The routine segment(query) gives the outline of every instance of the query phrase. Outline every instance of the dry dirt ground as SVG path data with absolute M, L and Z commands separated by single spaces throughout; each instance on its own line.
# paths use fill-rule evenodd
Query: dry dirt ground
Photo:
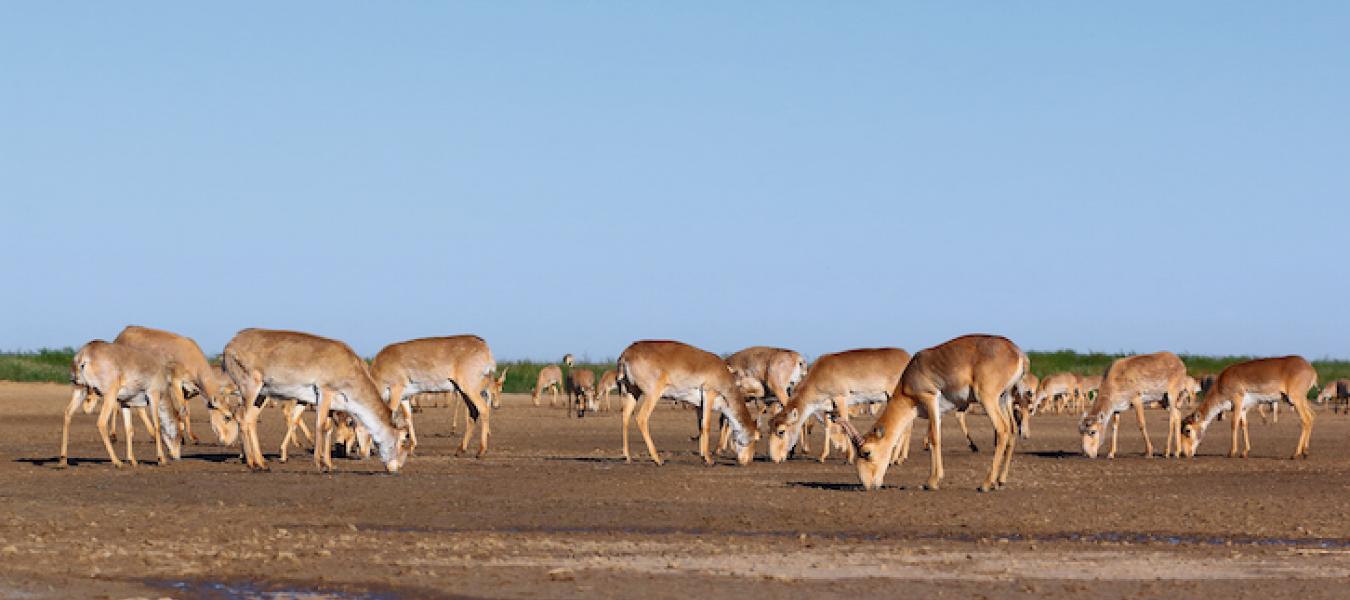
M 338 460 L 338 474 L 318 474 L 304 450 L 268 473 L 246 473 L 233 450 L 209 443 L 187 447 L 182 462 L 116 470 L 108 462 L 90 416 L 78 415 L 72 430 L 71 469 L 55 469 L 66 386 L 0 383 L 0 598 L 105 597 L 305 598 L 500 597 L 801 597 L 851 594 L 964 598 L 1129 597 L 1333 598 L 1350 596 L 1350 418 L 1320 412 L 1309 461 L 1288 461 L 1299 426 L 1287 411 L 1277 425 L 1252 424 L 1253 458 L 1226 459 L 1227 423 L 1216 424 L 1195 460 L 1144 459 L 1135 427 L 1122 426 L 1122 456 L 1112 461 L 1079 457 L 1074 419 L 1065 415 L 1038 417 L 1032 439 L 1019 445 L 1008 488 L 988 495 L 974 492 L 989 463 L 990 427 L 980 414 L 970 419 L 982 452 L 969 452 L 950 418 L 944 431 L 947 480 L 942 491 L 920 491 L 928 456 L 916 446 L 909 463 L 888 473 L 888 489 L 860 492 L 853 469 L 835 457 L 827 465 L 801 458 L 780 464 L 702 466 L 693 451 L 693 412 L 665 407 L 653 416 L 655 439 L 670 463 L 656 467 L 637 443 L 633 465 L 619 460 L 619 418 L 612 412 L 575 420 L 511 394 L 495 414 L 488 458 L 454 457 L 448 408 L 430 408 L 417 415 L 422 444 L 403 474 L 387 476 L 374 461 Z M 268 411 L 262 437 L 273 448 L 281 438 L 279 416 Z M 1151 410 L 1151 434 L 1161 448 L 1165 414 Z M 143 432 L 137 436 L 138 458 L 154 457 Z

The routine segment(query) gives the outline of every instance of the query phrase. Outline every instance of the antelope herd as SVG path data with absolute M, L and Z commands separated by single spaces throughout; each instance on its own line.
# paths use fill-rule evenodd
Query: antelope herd
M 1167 351 L 1116 359 L 1099 377 L 1063 372 L 1036 378 L 1026 353 L 1005 337 L 969 334 L 912 354 L 901 348 L 866 348 L 821 355 L 810 365 L 799 352 L 757 345 L 725 357 L 676 341 L 637 341 L 621 352 L 615 369 L 600 374 L 576 365 L 572 355 L 539 370 L 530 401 L 538 407 L 546 390 L 555 408 L 564 392 L 568 416 L 610 409 L 611 390 L 621 394 L 622 457 L 630 463 L 629 431 L 634 415 L 651 461 L 663 464 L 648 425 L 661 398 L 696 408 L 698 454 L 710 466 L 727 447 L 742 466 L 753 461 L 762 430 L 767 437 L 767 458 L 778 464 L 796 452 L 810 452 L 807 436 L 813 422 L 824 429 L 818 461 L 825 462 L 832 446 L 841 448 L 865 489 L 881 488 L 888 467 L 905 462 L 916 417 L 927 420 L 924 438 L 931 462 L 925 489 L 937 489 L 944 478 L 941 419 L 953 412 L 972 451 L 979 451 L 964 422 L 968 410 L 979 407 L 995 432 L 991 463 L 979 490 L 990 491 L 1006 485 L 1018 437 L 1030 438 L 1032 417 L 1041 411 L 1078 413 L 1083 455 L 1095 459 L 1111 430 L 1107 458 L 1116 457 L 1120 414 L 1133 408 L 1147 457 L 1155 452 L 1145 425 L 1147 405 L 1156 404 L 1167 410 L 1166 457 L 1193 457 L 1209 425 L 1227 411 L 1231 428 L 1230 457 L 1249 456 L 1248 410 L 1286 403 L 1294 408 L 1302 429 L 1292 457 L 1306 459 L 1315 416 L 1307 394 L 1318 385 L 1315 368 L 1302 357 L 1265 358 L 1234 364 L 1215 375 L 1189 375 L 1180 357 Z M 365 457 L 376 455 L 390 473 L 399 471 L 417 446 L 413 399 L 424 393 L 448 393 L 469 415 L 458 453 L 468 451 L 476 426 L 479 458 L 488 453 L 491 413 L 498 408 L 505 378 L 485 340 L 473 335 L 421 338 L 387 345 L 368 363 L 341 341 L 293 331 L 245 329 L 227 343 L 216 368 L 192 339 L 167 331 L 130 325 L 111 342 L 95 340 L 78 349 L 71 366 L 72 397 L 64 413 L 59 466 L 66 467 L 70 422 L 77 409 L 89 414 L 103 400 L 94 424 L 115 467 L 138 464 L 133 452 L 133 410 L 154 440 L 159 463 L 180 458 L 182 443 L 197 443 L 188 406 L 198 396 L 204 401 L 212 431 L 221 445 L 240 444 L 241 460 L 250 470 L 268 470 L 258 433 L 259 413 L 271 402 L 280 409 L 286 429 L 278 460 L 286 462 L 289 447 L 310 439 L 316 468 L 331 471 L 334 444 Z M 1335 380 L 1322 386 L 1316 402 L 1343 406 L 1350 397 L 1350 380 Z M 853 426 L 850 413 L 880 407 L 881 413 L 865 435 Z M 125 463 L 114 450 L 115 413 L 121 413 L 125 448 Z M 314 409 L 313 431 L 302 420 L 308 406 Z M 712 426 L 720 425 L 721 439 L 713 445 Z

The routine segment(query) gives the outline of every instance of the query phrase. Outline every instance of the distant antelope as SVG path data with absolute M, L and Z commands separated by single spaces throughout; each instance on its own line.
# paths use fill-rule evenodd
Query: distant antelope
M 550 407 L 556 406 L 560 392 L 565 384 L 560 366 L 550 364 L 543 367 L 538 374 L 536 384 L 532 392 L 532 402 L 533 406 L 539 406 L 540 397 L 544 390 L 548 389 L 551 393 Z M 563 364 L 570 368 L 574 362 L 572 354 L 566 354 L 563 359 Z
M 803 380 L 797 384 L 782 410 L 771 419 L 768 429 L 770 436 L 768 442 L 770 460 L 783 462 L 802 438 L 803 424 L 813 417 L 825 423 L 826 437 L 819 460 L 824 463 L 830 450 L 829 436 L 833 425 L 823 416 L 828 413 L 840 421 L 848 421 L 848 406 L 887 402 L 910 359 L 909 352 L 899 348 L 870 348 L 851 350 L 823 355 L 816 360 Z
M 731 441 L 739 464 L 747 464 L 753 459 L 755 442 L 760 438 L 754 420 L 730 372 L 721 358 L 713 354 L 683 343 L 671 341 L 640 341 L 632 344 L 620 355 L 617 366 L 619 387 L 623 395 L 623 456 L 631 462 L 628 440 L 628 424 L 640 398 L 643 403 L 637 415 L 637 423 L 653 461 L 659 465 L 663 463 L 650 436 L 648 421 L 659 399 L 666 398 L 701 408 L 699 453 L 707 465 L 715 461 L 709 451 L 709 429 L 715 412 L 724 416 L 733 433 Z
M 1307 360 L 1299 356 L 1288 356 L 1277 358 L 1259 359 L 1231 365 L 1219 374 L 1200 405 L 1181 422 L 1181 451 L 1192 458 L 1210 422 L 1226 407 L 1232 414 L 1232 436 L 1229 457 L 1239 456 L 1238 437 L 1240 428 L 1244 445 L 1240 457 L 1247 458 L 1250 448 L 1246 411 L 1256 405 L 1284 401 L 1292 404 L 1300 418 L 1302 430 L 1292 458 L 1307 458 L 1312 428 L 1315 418 L 1307 398 L 1307 392 L 1317 383 L 1317 372 Z
M 1157 402 L 1168 409 L 1168 435 L 1164 457 L 1180 456 L 1180 426 L 1181 418 L 1178 401 L 1185 388 L 1186 368 L 1181 359 L 1171 352 L 1160 352 L 1152 354 L 1138 355 L 1117 359 L 1108 368 L 1093 405 L 1082 418 L 1079 428 L 1084 455 L 1095 459 L 1104 436 L 1108 419 L 1112 421 L 1112 434 L 1108 459 L 1116 456 L 1120 413 L 1131 406 L 1135 409 L 1139 429 L 1145 443 L 1144 456 L 1153 457 L 1153 447 L 1146 428 L 1144 404 Z
M 1345 410 L 1350 402 L 1350 379 L 1337 379 L 1326 383 L 1321 389 L 1317 397 L 1318 404 L 1331 404 L 1333 412 L 1341 412 Z
M 800 354 L 791 350 L 762 346 L 753 346 L 736 352 L 726 359 L 727 366 L 731 370 L 744 397 L 748 400 L 758 400 L 767 411 L 770 404 L 786 405 L 795 386 L 803 380 L 807 372 L 807 364 Z
M 1017 431 L 1022 438 L 1029 439 L 1030 435 L 1029 428 L 1029 423 L 1033 407 L 1033 403 L 1039 384 L 1039 378 L 1031 372 L 1025 372 L 1019 385 L 1015 391 L 1016 395 L 1013 414 Z
M 179 459 L 177 420 L 168 398 L 171 381 L 182 374 L 172 372 L 174 365 L 164 362 L 159 356 L 128 346 L 95 340 L 82 347 L 74 356 L 71 368 L 72 398 L 65 412 L 60 456 L 58 466 L 63 468 L 67 466 L 69 428 L 72 416 L 78 408 L 89 414 L 96 404 L 95 393 L 103 398 L 103 405 L 96 419 L 96 425 L 114 466 L 120 468 L 124 464 L 115 454 L 109 434 L 109 425 L 115 408 L 121 408 L 126 440 L 126 462 L 134 467 L 138 464 L 132 449 L 134 433 L 131 417 L 131 406 L 146 406 L 158 417 L 150 425 L 159 463 L 165 464 L 164 444 L 168 446 L 173 459 Z
M 406 443 L 407 425 L 399 412 L 391 410 L 383 399 L 363 360 L 345 344 L 339 341 L 299 332 L 256 329 L 244 329 L 226 345 L 223 355 L 223 366 L 241 393 L 243 412 L 241 423 L 246 462 L 250 469 L 267 469 L 257 432 L 258 414 L 267 397 L 295 400 L 302 403 L 317 405 L 315 431 L 318 441 L 315 462 L 320 471 L 331 470 L 331 426 L 328 422 L 330 409 L 349 413 L 368 430 L 388 471 L 396 473 L 407 460 L 409 449 Z
M 612 410 L 610 401 L 611 391 L 617 389 L 617 371 L 612 369 L 604 371 L 601 376 L 597 388 L 597 393 L 603 401 L 603 410 L 608 411 Z
M 140 326 L 128 326 L 119 333 L 114 343 L 134 347 L 176 364 L 179 368 L 175 370 L 178 375 L 171 384 L 170 391 L 176 411 L 181 411 L 182 430 L 185 441 L 198 442 L 197 436 L 192 432 L 188 400 L 198 395 L 202 396 L 208 408 L 211 427 L 220 442 L 227 446 L 233 443 L 238 434 L 238 423 L 234 421 L 232 413 L 219 400 L 219 388 L 222 382 L 217 379 L 217 372 L 209 363 L 198 345 L 192 339 L 172 332 Z
M 1069 372 L 1062 372 L 1049 375 L 1039 381 L 1039 385 L 1032 404 L 1032 415 L 1037 412 L 1049 401 L 1049 408 L 1053 408 L 1054 412 L 1059 413 L 1076 401 L 1079 391 L 1079 376 Z
M 574 368 L 569 371 L 567 386 L 570 407 L 569 416 L 574 409 L 577 417 L 584 417 L 586 410 L 595 410 L 596 394 L 596 378 L 594 372 L 585 368 Z
M 1086 410 L 1096 399 L 1104 379 L 1102 375 L 1079 376 L 1078 400 L 1079 404 L 1075 410 L 1079 412 Z
M 910 433 L 916 415 L 929 418 L 928 438 L 932 446 L 930 454 L 931 468 L 926 489 L 937 489 L 944 474 L 941 449 L 941 414 L 949 410 L 961 409 L 977 401 L 987 414 L 995 433 L 995 447 L 990 471 L 979 490 L 989 491 L 1005 484 L 1015 444 L 1010 409 L 1014 390 L 1030 366 L 1026 355 L 1011 341 L 1003 337 L 984 335 L 967 335 L 919 352 L 909 361 L 887 405 L 871 431 L 864 437 L 847 421 L 840 421 L 857 451 L 856 467 L 863 487 L 870 490 L 880 488 L 898 443 Z
M 488 447 L 492 376 L 496 369 L 496 363 L 486 342 L 475 334 L 454 336 L 421 338 L 388 345 L 377 354 L 370 365 L 370 372 L 380 394 L 391 410 L 401 410 L 407 423 L 412 447 L 417 444 L 409 397 L 424 392 L 449 392 L 458 394 L 474 420 L 482 424 L 477 456 L 484 456 Z M 466 428 L 459 452 L 467 450 L 474 426 L 471 422 Z

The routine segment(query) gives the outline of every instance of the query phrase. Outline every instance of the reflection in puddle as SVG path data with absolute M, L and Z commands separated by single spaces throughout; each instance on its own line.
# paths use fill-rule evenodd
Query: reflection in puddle
M 296 586 L 261 584 L 249 582 L 173 581 L 169 580 L 146 580 L 145 584 L 155 588 L 176 591 L 184 597 L 211 600 L 393 600 L 399 597 L 391 592 L 363 592 L 338 590 L 306 589 Z

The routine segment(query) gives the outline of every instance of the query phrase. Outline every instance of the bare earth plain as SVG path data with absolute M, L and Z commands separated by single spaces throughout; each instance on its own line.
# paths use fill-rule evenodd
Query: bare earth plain
M 487 458 L 454 457 L 448 408 L 428 408 L 416 416 L 421 444 L 403 474 L 387 475 L 376 461 L 336 459 L 338 473 L 319 474 L 304 449 L 266 473 L 247 473 L 233 450 L 209 442 L 200 403 L 193 406 L 203 444 L 187 446 L 179 463 L 114 469 L 98 439 L 92 416 L 79 414 L 72 427 L 71 468 L 56 469 L 66 385 L 0 383 L 0 597 L 402 598 L 743 597 L 901 596 L 968 598 L 1151 597 L 1344 598 L 1350 587 L 1350 417 L 1319 411 L 1310 460 L 1288 461 L 1299 428 L 1287 409 L 1277 425 L 1252 420 L 1253 458 L 1227 459 L 1228 421 L 1213 425 L 1195 460 L 1146 459 L 1130 414 L 1121 424 L 1121 455 L 1113 460 L 1080 457 L 1074 417 L 1042 415 L 1033 424 L 1033 438 L 1020 442 L 1007 489 L 986 495 L 975 491 L 990 461 L 991 430 L 983 414 L 969 419 L 981 452 L 969 451 L 952 418 L 943 425 L 947 477 L 940 491 L 921 491 L 929 463 L 916 434 L 910 462 L 889 472 L 884 490 L 860 492 L 855 471 L 836 454 L 826 465 L 806 458 L 736 467 L 729 458 L 706 468 L 695 454 L 693 411 L 664 406 L 652 416 L 654 438 L 669 462 L 660 468 L 649 461 L 634 427 L 634 464 L 621 461 L 618 412 L 576 419 L 512 394 L 494 415 L 491 448 Z M 274 451 L 283 433 L 277 410 L 264 412 L 263 439 Z M 1149 411 L 1151 434 L 1161 454 L 1166 413 Z M 137 432 L 137 458 L 154 459 L 148 435 Z

